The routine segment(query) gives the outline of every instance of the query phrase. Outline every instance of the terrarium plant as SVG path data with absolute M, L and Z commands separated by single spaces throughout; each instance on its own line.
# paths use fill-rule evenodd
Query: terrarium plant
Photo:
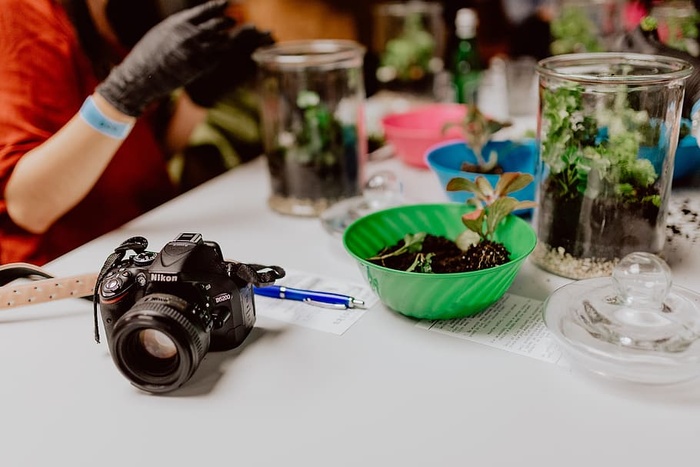
M 461 220 L 466 228 L 455 240 L 422 232 L 408 233 L 396 244 L 383 249 L 366 260 L 387 267 L 411 272 L 434 273 L 447 273 L 480 270 L 507 263 L 510 259 L 510 252 L 497 238 L 498 227 L 505 218 L 515 210 L 532 208 L 536 204 L 531 201 L 521 201 L 506 195 L 523 188 L 534 180 L 532 175 L 523 173 L 505 173 L 499 177 L 498 182 L 494 188 L 485 177 L 480 176 L 474 181 L 459 177 L 452 179 L 446 189 L 453 191 L 469 191 L 475 195 L 466 202 L 474 206 L 474 210 L 463 215 Z
M 658 253 L 664 244 L 665 198 L 670 187 L 669 177 L 679 130 L 680 93 L 656 83 L 657 89 L 639 83 L 642 78 L 633 75 L 629 83 L 621 81 L 629 74 L 634 75 L 631 64 L 613 63 L 600 80 L 616 75 L 619 79 L 614 83 L 604 82 L 598 87 L 587 84 L 570 83 L 544 86 L 541 93 L 540 153 L 543 169 L 539 190 L 539 207 L 536 220 L 539 240 L 533 259 L 548 270 L 576 279 L 610 274 L 616 262 L 630 252 L 639 251 Z M 666 91 L 675 101 L 674 105 L 664 103 Z
M 289 130 L 280 133 L 277 139 L 276 156 L 269 159 L 273 185 L 278 184 L 276 191 L 300 199 L 322 200 L 326 199 L 330 202 L 357 194 L 358 150 L 358 138 L 356 126 L 342 123 L 316 92 L 306 90 L 298 93 L 295 104 L 297 111 Z
M 599 52 L 604 50 L 599 33 L 598 28 L 589 15 L 584 6 L 576 5 L 564 5 L 559 14 L 550 21 L 550 29 L 552 40 L 550 47 L 552 54 L 559 54 L 589 52 Z M 591 5 L 587 7 L 596 7 L 596 5 Z
M 381 56 L 381 62 L 377 74 L 380 81 L 385 82 L 395 80 L 402 82 L 412 82 L 420 80 L 427 76 L 430 71 L 430 63 L 434 56 L 437 44 L 435 39 L 423 24 L 422 14 L 418 12 L 408 13 L 405 18 L 401 34 L 387 41 L 385 48 Z
M 494 134 L 507 127 L 512 126 L 511 122 L 497 120 L 489 117 L 482 113 L 476 105 L 467 105 L 464 118 L 459 121 L 449 122 L 443 126 L 443 133 L 446 133 L 450 128 L 457 127 L 461 132 L 467 146 L 474 154 L 477 163 L 463 162 L 461 168 L 462 171 L 478 173 L 504 173 L 499 164 L 499 153 L 495 150 L 491 150 L 488 155 L 484 154 L 485 147 L 491 140 Z
M 301 91 L 297 97 L 296 104 L 301 112 L 301 118 L 293 134 L 283 134 L 280 138 L 280 147 L 284 148 L 287 157 L 301 164 L 314 167 L 319 170 L 338 163 L 338 159 L 334 152 L 337 145 L 342 142 L 342 128 L 340 124 L 334 117 L 317 93 L 310 91 Z
M 533 208 L 537 204 L 533 201 L 521 201 L 508 195 L 513 192 L 523 189 L 533 181 L 533 176 L 530 174 L 515 172 L 501 174 L 494 188 L 484 176 L 478 176 L 475 181 L 460 177 L 455 177 L 446 186 L 447 191 L 464 191 L 471 192 L 474 196 L 467 199 L 466 203 L 474 206 L 475 210 L 462 216 L 462 221 L 468 229 L 455 240 L 457 244 L 463 251 L 474 245 L 481 245 L 487 249 L 486 245 L 496 245 L 494 235 L 498 227 L 505 217 L 517 210 Z

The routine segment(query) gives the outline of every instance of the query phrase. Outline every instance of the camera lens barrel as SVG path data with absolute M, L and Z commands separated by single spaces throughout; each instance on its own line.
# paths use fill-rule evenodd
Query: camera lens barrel
M 209 314 L 197 312 L 190 303 L 174 295 L 159 293 L 144 296 L 133 307 L 116 321 L 110 343 L 112 357 L 119 370 L 137 387 L 148 392 L 161 393 L 177 389 L 191 378 L 209 348 L 211 319 L 202 321 L 201 317 Z

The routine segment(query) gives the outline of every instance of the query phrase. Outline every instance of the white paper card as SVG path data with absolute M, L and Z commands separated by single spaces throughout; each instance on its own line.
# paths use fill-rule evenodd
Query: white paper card
M 304 302 L 285 299 L 278 299 L 256 295 L 255 299 L 257 315 L 337 335 L 341 335 L 363 316 L 366 311 L 378 302 L 378 298 L 368 286 L 325 278 L 306 273 L 286 270 L 285 278 L 275 281 L 275 284 L 295 288 L 328 292 L 351 296 L 365 302 L 365 308 L 331 309 L 313 305 Z
M 500 300 L 484 311 L 474 316 L 450 320 L 427 320 L 419 321 L 415 326 L 433 331 L 454 336 L 526 356 L 568 367 L 560 350 L 549 334 L 542 317 L 543 301 L 536 300 L 512 294 L 505 294 Z

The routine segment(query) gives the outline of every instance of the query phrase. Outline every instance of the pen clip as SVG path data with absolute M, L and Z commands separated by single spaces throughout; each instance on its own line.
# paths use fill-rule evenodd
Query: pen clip
M 334 304 L 326 303 L 310 299 L 311 298 L 304 298 L 303 302 L 313 306 L 315 306 L 323 308 L 339 310 L 340 309 L 347 309 L 348 307 L 344 304 Z

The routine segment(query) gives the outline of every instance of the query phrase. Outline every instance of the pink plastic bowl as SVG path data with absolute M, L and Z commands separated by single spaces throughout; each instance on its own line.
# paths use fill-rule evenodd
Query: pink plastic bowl
M 438 143 L 461 137 L 462 135 L 458 127 L 453 127 L 443 133 L 443 126 L 449 122 L 460 122 L 466 114 L 466 108 L 463 104 L 449 103 L 437 103 L 418 107 L 408 111 L 386 115 L 382 120 L 385 139 L 393 146 L 401 160 L 410 165 L 423 168 L 427 168 L 425 157 L 427 150 Z

